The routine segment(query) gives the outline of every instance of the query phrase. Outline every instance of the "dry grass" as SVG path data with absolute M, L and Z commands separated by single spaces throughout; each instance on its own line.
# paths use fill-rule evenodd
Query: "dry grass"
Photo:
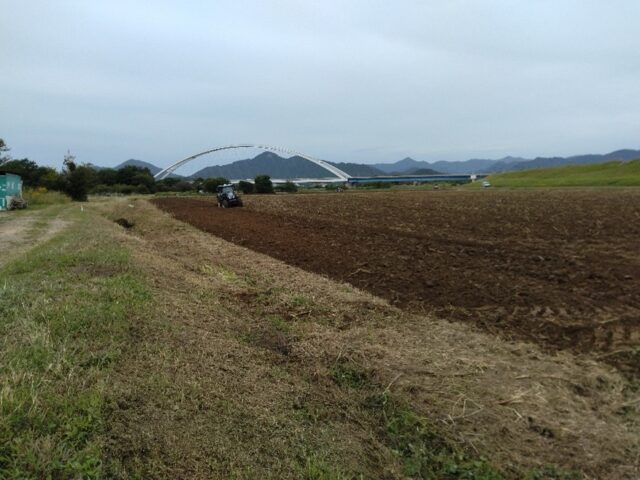
M 2 255 L 0 255 L 0 267 L 37 245 L 45 242 L 64 229 L 68 222 L 65 218 L 67 214 L 68 206 L 56 205 L 43 209 L 30 209 L 18 211 L 4 212 L 0 217 L 0 245 L 2 249 Z
M 105 203 L 102 210 L 113 219 L 125 218 L 136 226 L 122 236 L 139 269 L 153 281 L 157 303 L 146 322 L 134 326 L 137 341 L 126 353 L 114 381 L 106 437 L 110 475 L 123 477 L 260 478 L 403 478 L 416 460 L 416 454 L 399 451 L 386 412 L 368 401 L 385 393 L 409 408 L 406 418 L 426 418 L 438 439 L 470 458 L 484 458 L 509 478 L 545 478 L 542 472 L 578 471 L 590 478 L 638 478 L 638 396 L 632 385 L 611 368 L 588 358 L 562 353 L 551 355 L 528 343 L 511 343 L 444 320 L 407 314 L 368 294 L 226 242 L 178 222 L 141 200 L 117 206 Z M 350 385 L 362 372 L 363 384 Z M 336 370 L 337 365 L 348 365 L 348 370 Z

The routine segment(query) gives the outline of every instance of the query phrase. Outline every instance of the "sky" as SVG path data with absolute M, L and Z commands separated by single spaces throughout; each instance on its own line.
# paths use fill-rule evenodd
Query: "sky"
M 132 157 L 165 166 L 190 155 L 218 146 L 246 142 L 281 146 L 328 160 L 366 163 L 393 162 L 408 156 L 426 161 L 603 153 L 622 148 L 640 148 L 640 3 L 636 0 L 444 0 L 324 0 L 134 1 L 0 0 L 0 135 L 11 148 L 11 156 L 59 167 L 68 148 L 81 161 L 110 167 Z

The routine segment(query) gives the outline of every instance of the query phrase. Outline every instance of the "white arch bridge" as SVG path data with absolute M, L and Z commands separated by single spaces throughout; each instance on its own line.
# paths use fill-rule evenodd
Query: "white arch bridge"
M 251 144 L 240 144 L 238 145 L 231 145 L 213 148 L 196 154 L 179 161 L 160 171 L 154 177 L 158 180 L 164 179 L 173 173 L 177 169 L 201 156 L 227 150 L 244 149 L 257 149 L 278 154 L 283 154 L 300 157 L 313 163 L 323 168 L 338 178 L 336 180 L 348 182 L 351 176 L 345 172 L 331 164 L 323 160 L 317 159 L 305 154 L 291 150 L 286 148 L 271 146 Z

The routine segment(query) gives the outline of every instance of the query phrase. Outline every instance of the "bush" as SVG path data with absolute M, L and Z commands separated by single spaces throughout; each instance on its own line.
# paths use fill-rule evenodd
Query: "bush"
M 238 189 L 244 194 L 251 194 L 255 192 L 254 184 L 250 182 L 242 180 L 238 182 Z
M 97 195 L 107 195 L 107 194 L 112 192 L 113 188 L 104 184 L 98 184 L 93 188 L 91 193 Z
M 291 193 L 295 193 L 299 190 L 296 184 L 290 181 L 288 181 L 284 184 L 280 185 L 276 188 L 277 191 Z
M 255 188 L 256 193 L 265 194 L 274 193 L 273 184 L 269 175 L 257 175 L 254 180 Z
M 114 193 L 116 193 L 125 195 L 129 195 L 133 193 L 134 193 L 135 186 L 122 184 L 117 184 L 113 186 L 113 188 Z

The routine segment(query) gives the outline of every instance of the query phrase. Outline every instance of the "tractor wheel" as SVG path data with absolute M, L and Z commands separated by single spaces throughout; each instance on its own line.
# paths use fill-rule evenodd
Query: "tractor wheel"
M 223 199 L 222 204 L 222 208 L 227 208 L 229 207 L 229 203 L 227 199 L 225 199 L 227 198 Z
M 243 203 L 241 199 L 238 199 L 238 201 L 237 206 L 239 207 L 243 207 Z

